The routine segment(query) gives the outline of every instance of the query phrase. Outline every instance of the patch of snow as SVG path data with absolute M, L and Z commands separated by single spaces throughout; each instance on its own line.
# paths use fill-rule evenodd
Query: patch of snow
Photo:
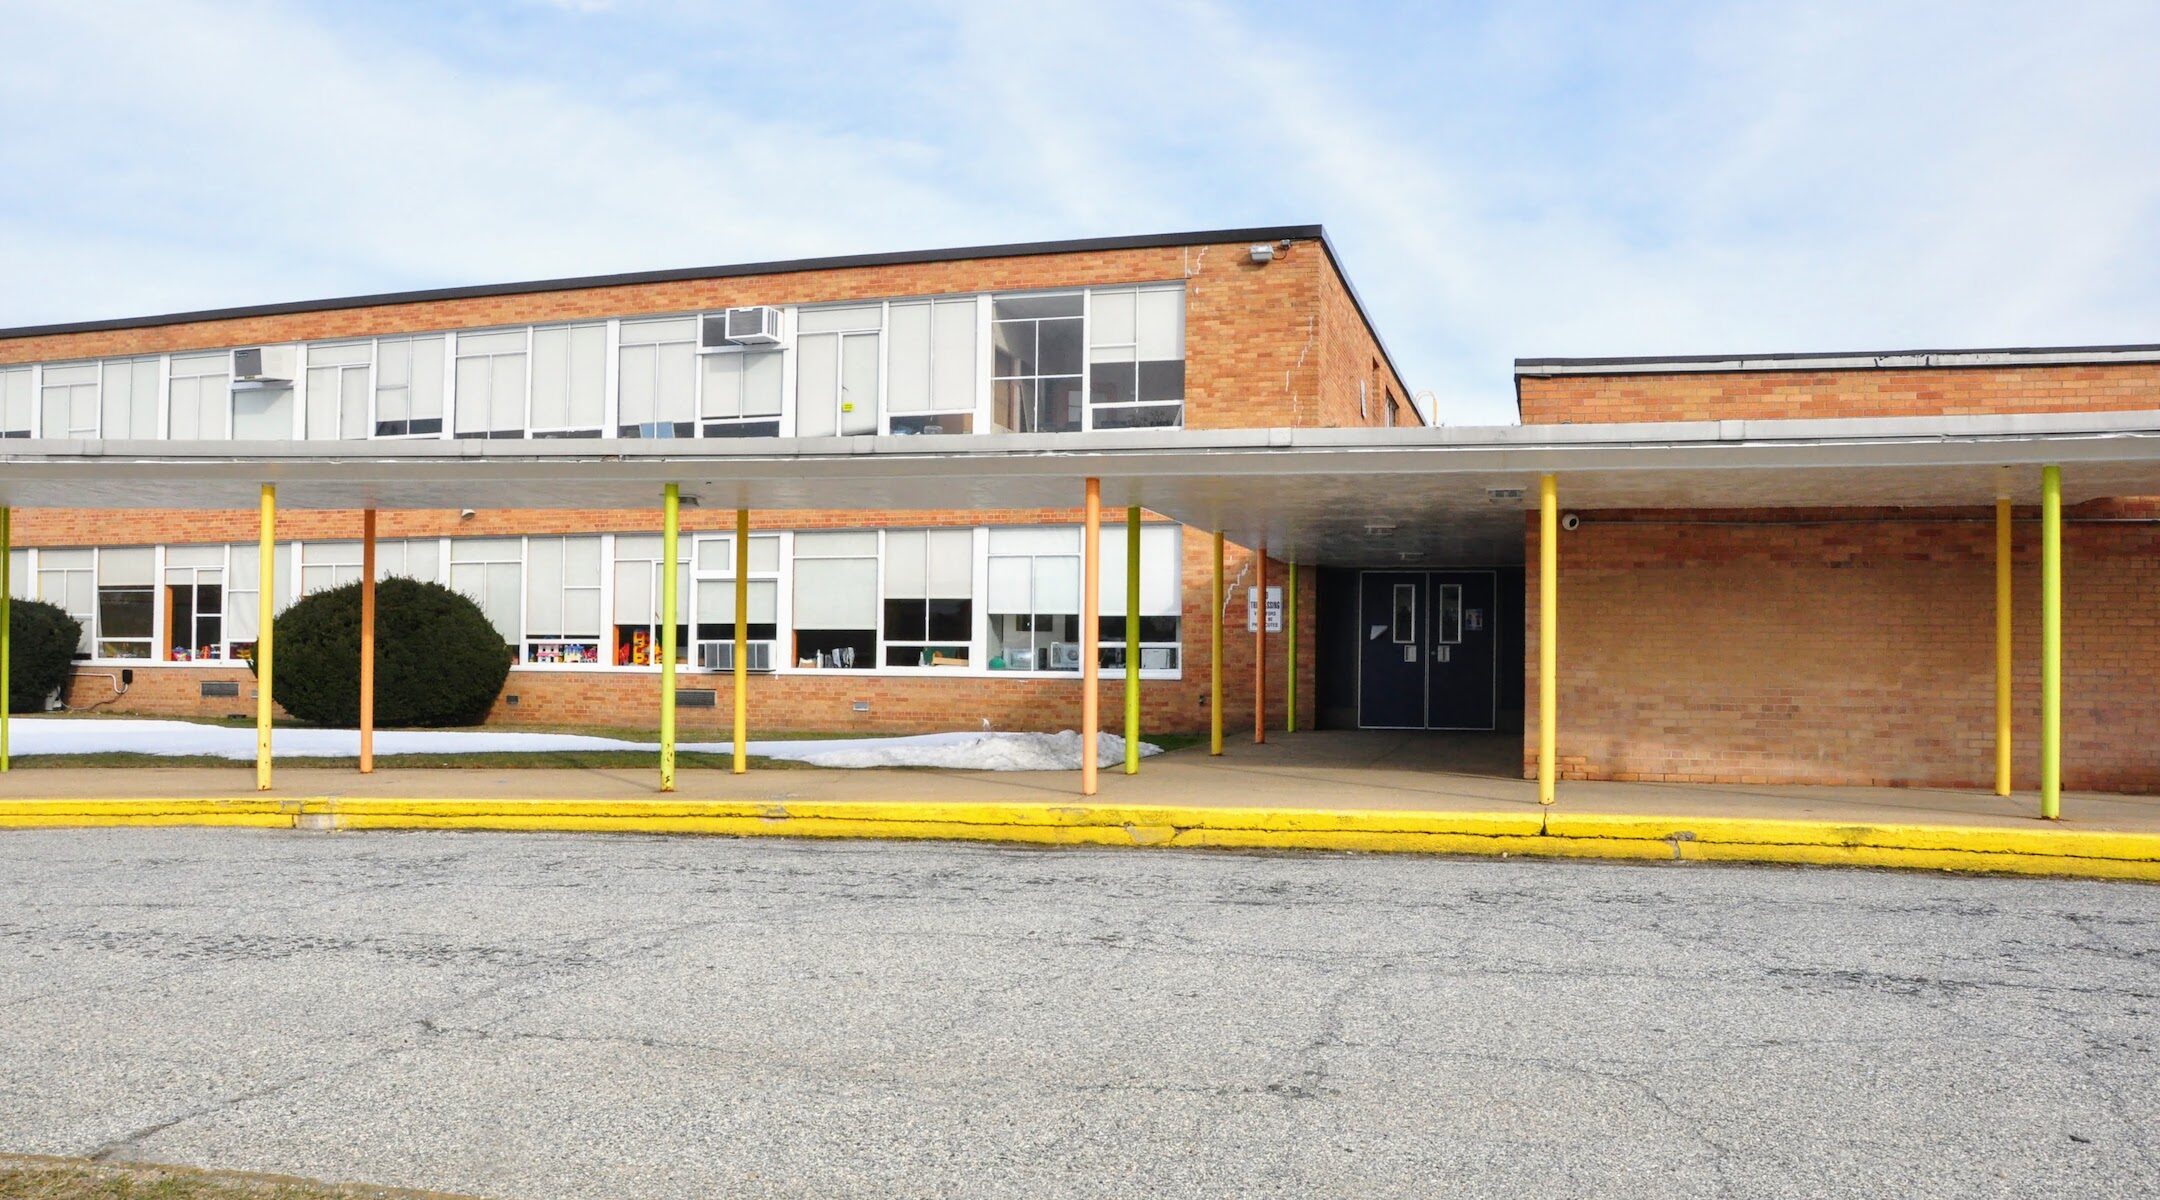
M 1076 731 L 1053 734 L 960 732 L 894 737 L 814 740 L 751 740 L 749 753 L 835 768 L 932 767 L 960 770 L 1022 771 L 1079 769 L 1082 742 Z M 11 751 L 16 755 L 128 752 L 160 756 L 211 756 L 247 762 L 255 756 L 255 733 L 252 727 L 206 725 L 174 720 L 33 718 L 11 722 Z M 379 755 L 549 752 L 554 751 L 658 751 L 657 743 L 583 735 L 502 731 L 433 731 L 391 730 L 376 733 L 375 748 Z M 273 758 L 354 757 L 359 753 L 357 730 L 278 729 L 273 740 Z M 1098 764 L 1122 762 L 1125 741 L 1115 734 L 1100 734 Z M 732 742 L 679 742 L 681 751 L 727 753 Z M 1142 756 L 1160 753 L 1160 747 L 1142 742 Z

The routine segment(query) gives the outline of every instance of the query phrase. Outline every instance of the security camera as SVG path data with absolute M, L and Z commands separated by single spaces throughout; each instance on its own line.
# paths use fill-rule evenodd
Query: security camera
M 1563 515 L 1560 519 L 1559 525 L 1563 531 L 1572 532 L 1578 529 L 1581 523 L 1579 515 L 1571 512 Z

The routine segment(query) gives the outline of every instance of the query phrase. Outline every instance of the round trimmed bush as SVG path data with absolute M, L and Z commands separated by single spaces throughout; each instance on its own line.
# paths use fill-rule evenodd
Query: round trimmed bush
M 375 696 L 376 724 L 380 727 L 471 725 L 483 721 L 506 681 L 512 657 L 500 634 L 471 599 L 438 584 L 395 577 L 378 583 Z M 356 582 L 306 596 L 275 619 L 273 699 L 297 719 L 324 726 L 355 727 L 359 719 L 360 583 Z
M 10 638 L 10 676 L 6 703 L 10 712 L 42 712 L 47 698 L 65 684 L 82 632 L 80 623 L 57 605 L 18 598 L 11 601 Z

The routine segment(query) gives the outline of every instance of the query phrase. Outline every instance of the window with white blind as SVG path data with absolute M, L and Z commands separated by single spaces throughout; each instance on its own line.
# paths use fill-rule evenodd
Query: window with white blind
M 746 349 L 713 351 L 701 356 L 703 376 L 700 421 L 704 437 L 766 437 L 779 435 L 784 392 L 783 379 L 783 355 L 780 351 Z
M 523 657 L 526 663 L 545 665 L 579 665 L 601 663 L 602 542 L 598 536 L 528 537 L 527 541 Z
M 223 660 L 226 656 L 223 625 L 227 547 L 221 544 L 176 546 L 166 548 L 164 573 L 165 625 L 164 657 L 170 661 Z
M 450 543 L 449 587 L 476 602 L 509 647 L 521 644 L 523 575 L 521 538 L 459 538 Z
M 794 665 L 805 668 L 871 670 L 877 665 L 879 591 L 878 576 L 878 536 L 875 531 L 797 533 L 794 538 L 793 571 Z
M 796 403 L 796 434 L 805 437 L 870 434 L 879 432 L 878 402 L 880 341 L 883 319 L 882 305 L 872 304 L 802 310 L 797 314 L 796 351 L 797 388 Z
M 1079 671 L 1079 634 L 1082 582 L 1079 529 L 992 528 L 988 534 L 988 580 L 986 602 L 990 631 L 990 670 Z
M 175 354 L 169 359 L 169 436 L 176 440 L 220 440 L 229 436 L 231 403 L 230 354 L 221 351 L 201 354 Z
M 1084 296 L 1077 293 L 996 297 L 993 301 L 993 418 L 1005 429 L 1022 432 L 1063 432 L 1083 429 Z
M 1089 429 L 1176 427 L 1182 423 L 1184 390 L 1184 289 L 1180 287 L 1092 289 L 1089 294 Z
M 312 345 L 306 348 L 306 401 L 305 436 L 312 440 L 365 440 L 373 431 L 370 379 L 375 348 L 369 341 L 328 345 Z
M 33 388 L 33 369 L 27 366 L 0 367 L 0 438 L 29 438 L 37 435 L 36 398 Z
M 617 535 L 614 540 L 613 573 L 613 624 L 609 659 L 617 666 L 656 666 L 661 664 L 663 576 L 662 538 L 657 535 Z M 689 625 L 692 578 L 687 545 L 678 543 L 677 664 L 690 659 Z
M 375 435 L 379 437 L 438 436 L 443 430 L 445 359 L 444 337 L 440 335 L 382 338 L 376 341 L 375 414 Z
M 621 322 L 618 373 L 618 436 L 642 438 L 681 438 L 695 436 L 697 411 L 696 319 L 685 318 Z
M 973 577 L 974 549 L 973 529 L 946 529 L 889 531 L 884 536 L 883 630 L 885 666 L 966 668 L 970 662 L 974 631 Z
M 259 633 L 260 579 L 260 559 L 258 543 L 233 544 L 228 549 L 229 566 L 225 599 L 225 628 L 229 658 L 251 662 Z M 273 556 L 273 616 L 288 607 L 292 594 L 294 556 L 292 543 L 282 543 L 275 546 Z
M 599 437 L 604 423 L 606 380 L 606 325 L 596 324 L 538 327 L 532 331 L 530 427 L 535 437 Z
M 34 595 L 38 599 L 61 608 L 78 622 L 81 632 L 75 658 L 90 658 L 96 644 L 96 590 L 95 549 L 44 549 L 39 551 Z
M 978 382 L 977 301 L 971 298 L 894 302 L 888 306 L 888 349 L 886 407 L 892 434 L 948 433 L 965 434 L 971 432 Z
M 16 598 L 29 599 L 35 598 L 36 581 L 31 572 L 29 553 L 27 549 L 10 550 L 8 557 L 8 594 Z
M 101 548 L 97 554 L 97 626 L 96 657 L 108 659 L 151 659 L 154 630 L 154 550 L 150 547 Z
M 101 427 L 99 436 L 109 440 L 159 438 L 158 409 L 161 363 L 157 357 L 130 359 L 102 363 Z
M 695 639 L 700 643 L 729 647 L 716 660 L 731 663 L 735 616 L 735 538 L 731 535 L 699 536 L 695 548 Z M 754 643 L 774 643 L 778 633 L 778 598 L 781 551 L 780 534 L 752 534 L 749 540 L 750 571 L 747 582 L 747 639 Z
M 46 438 L 94 438 L 98 436 L 100 367 L 96 362 L 46 366 L 42 371 L 41 396 L 43 414 L 42 436 Z
M 232 436 L 235 440 L 288 440 L 293 437 L 295 416 L 295 390 L 290 384 L 246 382 L 236 382 L 231 388 Z
M 528 330 L 517 330 L 459 334 L 456 338 L 455 393 L 452 401 L 456 438 L 523 438 L 526 433 Z
M 327 542 L 309 541 L 301 548 L 300 591 L 304 597 L 360 581 L 364 546 L 359 541 Z
M 1180 526 L 1168 524 L 1144 524 L 1141 531 L 1140 618 L 1138 625 L 1140 664 L 1142 671 L 1172 671 L 1180 667 L 1182 542 Z M 1107 669 L 1121 669 L 1125 666 L 1127 597 L 1126 592 L 1127 541 L 1125 528 L 1106 524 L 1101 533 L 1100 612 L 1099 648 L 1101 665 Z

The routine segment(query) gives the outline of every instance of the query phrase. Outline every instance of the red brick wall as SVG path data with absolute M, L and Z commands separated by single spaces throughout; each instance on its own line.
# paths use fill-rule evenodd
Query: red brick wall
M 1560 535 L 1558 748 L 1563 778 L 1718 782 L 1992 786 L 1994 758 L 1994 581 L 1992 513 L 1939 510 L 1907 513 L 1803 512 L 1586 513 L 1580 530 Z M 2096 519 L 2088 512 L 2065 530 L 2064 781 L 2069 789 L 2160 791 L 2160 523 Z M 2030 513 L 2020 513 L 2015 538 L 2015 769 L 2019 789 L 2038 785 L 2038 531 Z M 1535 774 L 1538 574 L 1527 572 L 1528 635 L 1525 773 Z M 1535 519 L 1528 531 L 1530 562 L 1538 561 Z
M 2160 408 L 2160 363 L 2131 364 L 1820 371 L 1779 371 L 1527 377 L 1518 379 L 1521 417 L 1526 424 L 1880 417 L 2141 410 Z

